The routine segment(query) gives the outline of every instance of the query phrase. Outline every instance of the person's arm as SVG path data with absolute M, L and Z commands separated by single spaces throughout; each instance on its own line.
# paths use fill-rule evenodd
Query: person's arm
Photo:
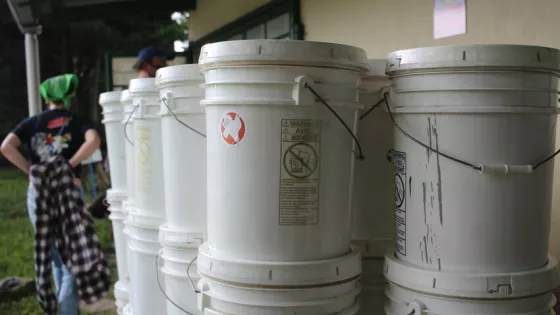
M 14 165 L 27 174 L 29 174 L 30 167 L 29 163 L 19 151 L 18 149 L 21 144 L 19 137 L 14 133 L 10 133 L 4 140 L 1 145 L 0 148 L 1 153 L 5 156 L 7 160 L 11 162 Z
M 83 161 L 90 157 L 100 146 L 101 141 L 97 131 L 93 129 L 88 129 L 85 133 L 84 137 L 85 141 L 74 155 L 69 161 L 69 163 L 73 168 L 80 164 Z

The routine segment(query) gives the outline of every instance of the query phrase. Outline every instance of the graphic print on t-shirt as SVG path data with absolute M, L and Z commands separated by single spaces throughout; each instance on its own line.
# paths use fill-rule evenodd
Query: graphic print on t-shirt
M 65 149 L 69 147 L 68 142 L 72 141 L 72 136 L 70 132 L 62 133 L 62 134 L 50 132 L 38 132 L 31 137 L 31 147 L 34 152 L 39 158 L 41 162 L 45 162 L 49 156 L 58 155 Z M 72 118 L 66 117 L 61 117 L 49 121 L 47 125 L 47 129 L 51 129 L 60 128 L 66 125 L 66 123 Z

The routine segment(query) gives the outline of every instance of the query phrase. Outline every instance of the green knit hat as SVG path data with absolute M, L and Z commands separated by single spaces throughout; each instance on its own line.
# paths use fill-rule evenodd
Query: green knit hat
M 65 74 L 59 76 L 53 77 L 46 80 L 40 85 L 40 91 L 43 98 L 50 102 L 56 103 L 57 102 L 63 102 L 65 107 L 69 108 L 71 99 L 75 96 L 78 86 L 78 77 L 73 74 Z

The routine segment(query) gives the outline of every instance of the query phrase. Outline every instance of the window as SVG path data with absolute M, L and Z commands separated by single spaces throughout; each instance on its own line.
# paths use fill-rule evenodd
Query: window
M 244 16 L 233 22 L 228 24 L 196 41 L 191 43 L 187 54 L 189 63 L 197 63 L 201 47 L 205 44 L 215 42 L 231 40 L 260 39 L 303 39 L 303 28 L 300 22 L 300 0 L 276 0 Z

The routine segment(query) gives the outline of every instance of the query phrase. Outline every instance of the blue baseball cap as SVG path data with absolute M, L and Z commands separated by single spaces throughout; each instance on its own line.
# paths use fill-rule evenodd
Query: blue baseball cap
M 134 64 L 133 69 L 138 70 L 141 66 L 143 62 L 147 62 L 149 61 L 154 57 L 160 57 L 165 59 L 168 61 L 170 61 L 174 59 L 176 55 L 174 52 L 169 52 L 159 49 L 152 47 L 147 47 L 142 49 L 141 49 L 138 54 L 138 59 L 136 63 Z

